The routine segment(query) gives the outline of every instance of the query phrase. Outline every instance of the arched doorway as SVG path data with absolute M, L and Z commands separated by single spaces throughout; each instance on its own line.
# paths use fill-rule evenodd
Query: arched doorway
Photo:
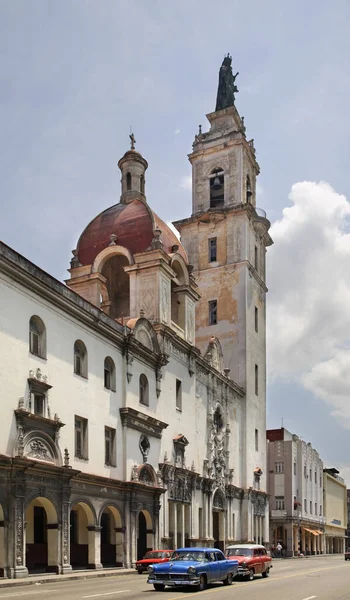
M 26 544 L 26 566 L 29 573 L 52 572 L 59 573 L 59 552 L 58 521 L 56 509 L 51 501 L 44 497 L 37 497 L 31 501 L 25 512 L 25 518 L 26 526 L 25 530 Z
M 219 549 L 224 550 L 225 544 L 225 517 L 224 519 L 225 511 L 225 497 L 223 493 L 220 489 L 217 489 L 214 495 L 213 500 L 213 512 L 212 510 L 213 527 L 214 547 Z
M 100 525 L 101 527 L 101 562 L 104 567 L 117 566 L 124 566 L 124 539 L 121 516 L 119 510 L 112 506 L 107 506 L 103 511 L 101 515 Z
M 4 577 L 5 573 L 6 566 L 5 543 L 5 524 L 4 513 L 1 503 L 0 506 L 0 577 Z
M 86 502 L 77 502 L 72 506 L 70 516 L 70 558 L 71 564 L 73 569 L 88 568 L 89 564 L 89 540 L 89 536 L 90 532 L 88 528 L 93 528 L 95 524 L 95 518 L 91 508 Z M 96 533 L 93 530 L 92 533 Z
M 138 514 L 137 523 L 137 560 L 140 560 L 145 554 L 148 550 L 152 550 L 153 542 L 153 535 L 152 520 L 151 516 L 148 511 L 143 510 Z

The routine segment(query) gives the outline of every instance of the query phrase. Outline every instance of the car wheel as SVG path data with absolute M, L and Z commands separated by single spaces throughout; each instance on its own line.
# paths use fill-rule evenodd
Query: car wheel
M 225 579 L 223 580 L 223 584 L 226 585 L 231 585 L 233 582 L 233 577 L 232 573 L 229 573 Z
M 262 577 L 265 578 L 269 576 L 269 568 L 268 568 L 262 573 Z
M 254 571 L 252 568 L 249 572 L 248 576 L 247 574 L 247 579 L 248 581 L 252 581 L 254 578 Z
M 140 576 L 143 572 L 143 570 L 138 569 L 138 573 Z
M 152 584 L 154 585 L 154 589 L 157 591 L 163 591 L 165 589 L 165 585 L 163 584 Z
M 205 575 L 201 575 L 200 578 L 198 589 L 200 591 L 202 591 L 206 589 L 206 579 Z

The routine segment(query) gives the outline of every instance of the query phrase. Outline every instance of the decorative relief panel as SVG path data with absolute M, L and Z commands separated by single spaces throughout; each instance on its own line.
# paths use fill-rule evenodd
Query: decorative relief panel
M 170 323 L 170 307 L 171 303 L 170 296 L 170 282 L 165 279 L 166 278 L 161 278 L 161 298 L 160 315 L 160 319 L 163 323 L 168 324 Z
M 187 312 L 186 317 L 186 329 L 187 341 L 192 344 L 194 344 L 195 328 L 195 307 L 193 302 L 189 300 L 187 300 L 186 311 Z
M 155 305 L 155 282 L 153 277 L 141 277 L 140 280 L 140 302 L 139 309 L 144 311 L 146 317 L 151 319 L 155 318 L 156 314 Z

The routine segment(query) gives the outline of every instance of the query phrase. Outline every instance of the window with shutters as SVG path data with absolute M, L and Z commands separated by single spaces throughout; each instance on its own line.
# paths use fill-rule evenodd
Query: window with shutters
M 110 466 L 116 466 L 116 453 L 115 444 L 116 430 L 109 427 L 105 427 L 105 465 Z
M 88 459 L 88 441 L 87 437 L 88 429 L 88 423 L 87 419 L 83 418 L 84 417 L 75 416 L 75 457 L 82 459 Z
M 35 315 L 30 318 L 29 327 L 29 349 L 30 353 L 41 358 L 46 358 L 46 329 L 44 324 L 41 318 Z

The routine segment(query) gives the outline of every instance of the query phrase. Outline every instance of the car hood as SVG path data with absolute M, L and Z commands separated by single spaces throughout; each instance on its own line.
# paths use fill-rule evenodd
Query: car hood
M 227 557 L 227 560 L 233 561 L 237 561 L 239 565 L 245 562 L 249 562 L 250 561 L 252 557 L 242 556 L 235 556 L 233 557 Z
M 169 560 L 170 559 L 164 558 L 150 558 L 146 559 L 141 559 L 137 561 L 137 564 L 147 565 L 150 564 L 162 562 Z
M 154 572 L 160 573 L 158 572 L 167 573 L 171 572 L 180 573 L 185 573 L 190 566 L 199 567 L 205 563 L 193 561 L 171 561 L 163 563 L 162 564 L 154 565 Z

